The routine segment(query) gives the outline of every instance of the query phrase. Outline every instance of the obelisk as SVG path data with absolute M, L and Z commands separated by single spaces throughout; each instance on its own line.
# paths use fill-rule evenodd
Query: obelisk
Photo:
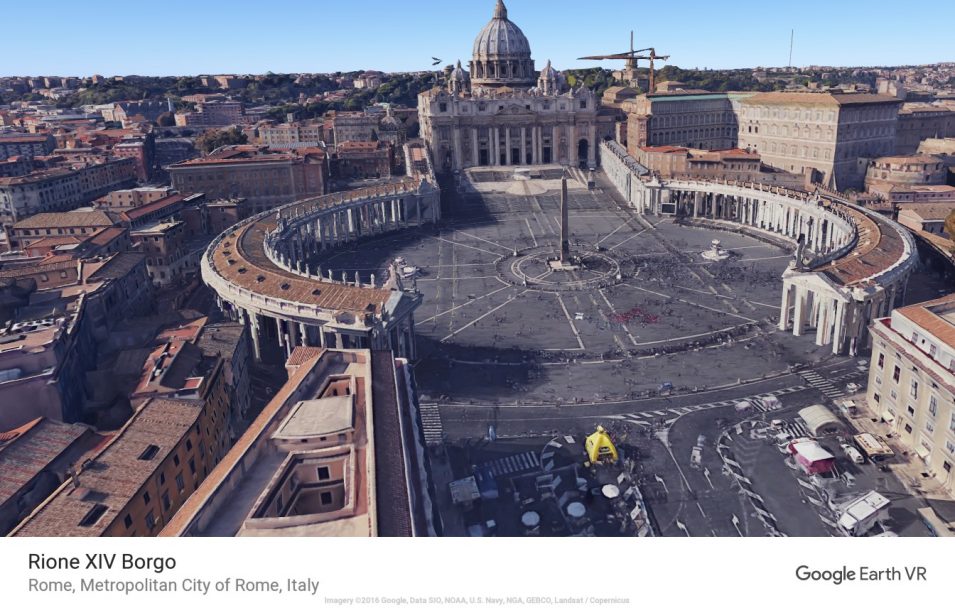
M 569 232 L 568 219 L 567 182 L 566 176 L 562 176 L 561 181 L 561 194 L 560 199 L 561 213 L 560 236 L 560 261 L 563 266 L 569 263 Z

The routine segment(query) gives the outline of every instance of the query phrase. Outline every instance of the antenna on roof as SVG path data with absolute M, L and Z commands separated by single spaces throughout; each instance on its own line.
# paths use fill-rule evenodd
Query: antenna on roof
M 794 29 L 791 29 L 791 36 L 789 54 L 789 63 L 788 63 L 790 73 L 792 70 L 792 55 L 794 36 Z

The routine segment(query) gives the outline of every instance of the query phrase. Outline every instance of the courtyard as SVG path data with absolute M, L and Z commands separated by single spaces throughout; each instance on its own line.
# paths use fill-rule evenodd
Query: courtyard
M 433 231 L 411 231 L 385 236 L 336 251 L 319 263 L 337 274 L 381 277 L 394 258 L 418 270 L 413 280 L 424 299 L 415 316 L 419 359 L 417 377 L 423 400 L 476 403 L 571 403 L 653 396 L 663 390 L 676 393 L 703 390 L 729 382 L 742 382 L 787 370 L 793 362 L 811 363 L 826 355 L 826 348 L 817 348 L 810 337 L 797 338 L 775 329 L 782 286 L 779 278 L 791 258 L 791 252 L 749 236 L 682 225 L 669 218 L 639 216 L 621 206 L 612 187 L 600 180 L 592 191 L 571 179 L 568 191 L 571 255 L 580 259 L 575 270 L 553 270 L 547 262 L 559 252 L 560 182 L 556 179 L 485 181 L 472 179 L 452 199 L 441 227 Z M 717 239 L 730 256 L 723 261 L 709 261 L 702 256 Z

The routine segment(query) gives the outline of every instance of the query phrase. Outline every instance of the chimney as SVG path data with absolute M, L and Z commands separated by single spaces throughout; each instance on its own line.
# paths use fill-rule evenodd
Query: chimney
M 80 483 L 79 478 L 76 471 L 72 466 L 68 468 L 67 472 L 74 488 L 80 488 Z

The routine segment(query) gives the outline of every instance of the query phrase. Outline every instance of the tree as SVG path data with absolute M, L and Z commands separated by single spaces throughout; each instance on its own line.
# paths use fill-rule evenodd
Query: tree
M 952 211 L 946 218 L 944 225 L 944 232 L 948 234 L 949 238 L 952 242 L 952 250 L 955 254 L 955 211 Z
M 238 145 L 248 143 L 248 137 L 237 127 L 232 127 L 231 129 L 215 130 L 206 131 L 196 139 L 195 144 L 204 154 L 208 154 L 221 146 L 232 145 Z

